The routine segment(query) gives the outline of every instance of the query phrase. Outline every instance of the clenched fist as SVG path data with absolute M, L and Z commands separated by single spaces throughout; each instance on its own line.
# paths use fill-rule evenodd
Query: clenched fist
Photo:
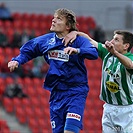
M 19 63 L 16 61 L 12 61 L 8 62 L 8 67 L 10 70 L 10 72 L 14 71 L 17 67 L 18 69 Z

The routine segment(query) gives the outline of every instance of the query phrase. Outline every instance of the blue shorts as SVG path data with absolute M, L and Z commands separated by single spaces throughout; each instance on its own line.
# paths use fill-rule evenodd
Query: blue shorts
M 53 133 L 63 133 L 65 125 L 72 125 L 76 126 L 81 129 L 82 129 L 82 124 L 83 114 L 85 106 L 87 96 L 88 92 L 88 85 L 81 85 L 83 86 L 78 86 L 69 88 L 69 90 L 55 90 L 51 92 L 50 103 L 50 112 L 51 122 Z

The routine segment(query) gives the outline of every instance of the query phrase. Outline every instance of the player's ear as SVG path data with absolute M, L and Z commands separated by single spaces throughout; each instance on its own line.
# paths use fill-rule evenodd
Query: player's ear
M 69 32 L 70 29 L 70 26 L 68 25 L 67 24 L 66 28 Z
M 129 45 L 131 44 L 128 43 L 124 44 L 124 50 L 129 50 L 127 49 L 131 46 Z

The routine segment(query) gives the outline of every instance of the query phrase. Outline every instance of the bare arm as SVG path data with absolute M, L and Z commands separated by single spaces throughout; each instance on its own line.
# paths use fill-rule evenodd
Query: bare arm
M 90 42 L 97 48 L 98 48 L 98 42 L 93 39 L 87 34 L 83 32 L 77 32 L 77 35 L 83 36 L 87 38 L 87 40 L 88 38 Z
M 129 69 L 133 69 L 133 61 L 127 57 L 122 54 L 120 54 L 120 53 L 116 51 L 115 54 L 115 55 L 124 66 Z
M 81 32 L 75 31 L 73 31 L 71 32 L 65 36 L 65 39 L 64 37 L 63 42 L 65 42 L 65 45 L 66 47 L 69 42 L 71 43 L 75 40 L 77 35 L 83 36 L 90 40 L 91 43 L 97 48 L 98 48 L 98 42 L 92 39 L 88 34 Z

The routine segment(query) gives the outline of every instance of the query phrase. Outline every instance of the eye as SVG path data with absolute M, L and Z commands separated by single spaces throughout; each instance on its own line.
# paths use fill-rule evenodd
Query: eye
M 116 41 L 119 41 L 119 39 L 117 38 L 113 39 Z
M 62 20 L 61 17 L 57 17 L 58 20 Z

